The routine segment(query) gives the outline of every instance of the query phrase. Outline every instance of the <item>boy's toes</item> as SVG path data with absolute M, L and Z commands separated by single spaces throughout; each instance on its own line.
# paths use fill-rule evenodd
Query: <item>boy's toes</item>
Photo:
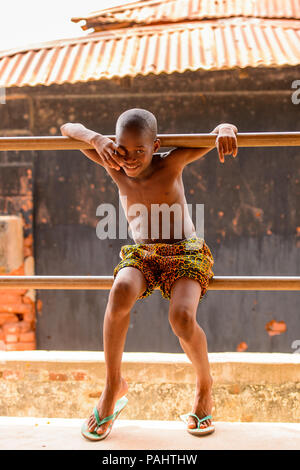
M 190 416 L 188 419 L 188 428 L 192 429 L 197 427 L 196 420 L 194 417 Z
M 188 419 L 188 428 L 191 429 L 197 428 L 197 425 L 196 418 L 195 418 L 191 416 Z M 211 426 L 211 420 L 206 420 L 200 423 L 200 427 L 201 429 L 205 429 L 206 427 Z
M 96 422 L 94 418 L 92 417 L 90 417 L 87 422 L 88 433 L 89 432 L 93 432 L 96 426 Z
M 94 425 L 96 424 L 87 424 L 87 428 L 88 432 L 93 432 L 96 426 Z
M 210 426 L 210 420 L 206 420 L 204 421 L 200 424 L 200 428 L 205 428 L 209 426 Z
M 100 435 L 104 433 L 106 432 L 104 431 L 106 431 L 109 424 L 110 423 L 106 424 L 105 422 L 105 424 L 100 426 L 96 431 L 96 433 Z

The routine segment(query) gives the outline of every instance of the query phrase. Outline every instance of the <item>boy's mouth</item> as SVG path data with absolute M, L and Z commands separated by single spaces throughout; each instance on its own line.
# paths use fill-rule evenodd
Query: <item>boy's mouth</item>
M 134 170 L 138 168 L 139 167 L 141 166 L 138 164 L 135 166 L 128 166 L 124 165 L 124 168 L 126 168 L 126 170 Z

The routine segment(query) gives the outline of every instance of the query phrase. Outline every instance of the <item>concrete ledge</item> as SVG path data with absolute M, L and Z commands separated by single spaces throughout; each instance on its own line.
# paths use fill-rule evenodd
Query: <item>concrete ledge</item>
M 80 431 L 82 420 L 75 419 L 27 418 L 20 418 L 0 417 L 0 432 L 1 436 L 0 449 L 21 450 L 92 450 L 98 451 L 105 450 L 136 450 L 140 449 L 153 450 L 167 449 L 172 450 L 247 450 L 295 450 L 300 448 L 300 424 L 290 423 L 231 423 L 219 422 L 215 423 L 216 431 L 211 435 L 199 437 L 188 434 L 182 421 L 161 421 L 125 420 L 119 419 L 115 422 L 111 434 L 104 440 L 97 442 L 89 442 L 81 436 Z M 196 463 L 200 464 L 200 458 L 198 454 Z M 100 453 L 98 457 L 100 465 L 102 457 Z
M 67 351 L 45 350 L 34 350 L 32 351 L 0 351 L 0 362 L 17 360 L 18 361 L 44 361 L 67 362 L 88 362 L 99 361 L 104 362 L 104 351 Z M 290 353 L 282 353 L 238 352 L 222 352 L 218 353 L 207 353 L 211 362 L 236 362 L 259 363 L 291 363 L 300 364 L 300 354 Z M 183 363 L 190 363 L 186 355 L 181 353 L 134 352 L 124 352 L 122 362 L 132 362 Z
M 89 414 L 103 388 L 105 381 L 105 365 L 103 352 L 77 351 L 4 351 L 0 352 L 0 391 L 2 399 L 0 403 L 0 414 L 10 416 L 45 416 L 69 418 L 83 418 Z M 300 355 L 285 353 L 245 353 L 227 352 L 223 353 L 209 353 L 209 357 L 213 379 L 213 397 L 214 401 L 213 416 L 216 421 L 300 422 Z M 154 419 L 173 420 L 178 418 L 179 414 L 189 412 L 193 403 L 195 376 L 192 365 L 185 354 L 143 353 L 123 353 L 122 372 L 129 385 L 128 397 L 131 403 L 122 413 L 126 419 Z

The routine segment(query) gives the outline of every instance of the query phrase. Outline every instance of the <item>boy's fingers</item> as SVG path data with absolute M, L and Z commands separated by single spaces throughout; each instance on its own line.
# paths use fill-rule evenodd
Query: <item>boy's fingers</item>
M 231 155 L 236 156 L 236 139 L 233 137 L 231 137 L 229 141 L 228 148 L 228 154 L 233 154 Z
M 121 154 L 119 155 L 124 156 L 126 155 L 126 151 L 121 147 L 116 144 L 114 143 L 116 142 L 112 142 L 111 149 L 112 147 L 113 152 L 117 153 L 115 154 Z
M 103 151 L 101 155 L 102 155 L 103 159 L 104 159 L 106 164 L 110 167 L 112 167 L 112 165 L 110 161 L 109 157 L 107 153 Z
M 126 156 L 126 152 L 122 147 L 118 146 L 116 146 L 116 151 L 123 156 Z
M 225 142 L 225 138 L 221 136 L 220 138 L 219 136 L 218 143 L 219 145 L 222 150 L 223 154 L 226 152 Z
M 114 162 L 118 167 L 121 166 L 122 166 L 123 162 L 121 158 L 119 157 L 117 153 L 115 153 L 112 151 L 110 151 L 109 154 L 112 161 L 114 161 Z
M 237 145 L 237 141 L 236 137 L 223 135 L 224 136 L 218 136 L 217 141 L 217 146 L 219 154 L 219 158 L 222 163 L 224 163 L 224 155 L 228 154 L 232 154 L 235 158 L 237 156 L 238 150 Z
M 236 139 L 234 139 L 233 146 L 233 156 L 236 157 L 238 152 Z
M 222 163 L 224 163 L 224 154 L 222 145 L 219 141 L 218 143 L 218 148 L 217 146 L 218 150 L 219 158 Z
M 230 154 L 229 155 L 233 153 L 234 147 L 234 141 L 232 137 L 228 137 L 226 140 L 226 154 Z
M 103 152 L 106 160 L 108 164 L 110 167 L 118 170 L 120 166 L 119 165 L 112 157 L 112 155 L 108 152 Z
M 118 166 L 122 166 L 124 162 L 123 157 L 120 156 L 117 151 L 112 148 L 111 148 L 107 150 L 109 151 L 108 152 L 110 156 L 110 157 Z
M 122 166 L 124 162 L 124 160 L 123 156 L 120 156 L 117 149 L 114 147 L 110 148 L 109 147 L 108 151 L 110 155 L 111 159 L 112 159 L 120 166 Z
M 230 140 L 227 136 L 224 140 L 224 153 L 226 154 L 230 153 Z
M 233 137 L 230 138 L 229 152 L 231 155 L 234 151 L 235 143 L 235 138 Z

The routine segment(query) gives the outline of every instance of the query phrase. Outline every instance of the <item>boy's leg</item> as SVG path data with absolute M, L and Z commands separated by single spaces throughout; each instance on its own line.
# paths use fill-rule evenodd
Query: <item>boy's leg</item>
M 112 415 L 116 401 L 127 392 L 128 388 L 126 381 L 121 376 L 121 361 L 130 320 L 130 311 L 138 298 L 147 288 L 146 281 L 142 272 L 138 269 L 134 267 L 123 267 L 117 274 L 110 292 L 105 314 L 103 332 L 105 361 L 106 365 L 106 383 L 97 407 L 100 419 Z M 89 432 L 93 432 L 96 426 L 96 421 L 93 413 L 88 419 L 87 424 Z M 97 430 L 97 434 L 102 434 L 111 423 L 111 420 L 101 425 Z
M 196 314 L 201 292 L 201 287 L 199 282 L 193 279 L 183 277 L 178 279 L 172 284 L 169 311 L 169 319 L 172 329 L 178 338 L 183 349 L 192 363 L 196 373 L 196 387 L 194 403 L 192 412 L 197 415 L 200 419 L 207 415 L 211 414 L 212 404 L 212 397 L 211 393 L 213 380 L 210 371 L 208 357 L 206 336 L 203 330 L 196 321 Z M 196 418 L 189 417 L 188 428 L 196 428 Z M 199 426 L 204 428 L 211 425 L 211 420 L 206 420 Z

